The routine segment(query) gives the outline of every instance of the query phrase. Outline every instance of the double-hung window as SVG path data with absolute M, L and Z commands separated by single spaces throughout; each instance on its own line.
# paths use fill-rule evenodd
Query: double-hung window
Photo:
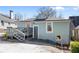
M 52 33 L 53 31 L 53 23 L 51 22 L 47 22 L 46 25 L 46 32 L 48 33 Z

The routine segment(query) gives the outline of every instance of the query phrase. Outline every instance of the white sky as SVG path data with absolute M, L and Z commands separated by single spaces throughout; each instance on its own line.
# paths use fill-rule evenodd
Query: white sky
M 44 6 L 79 6 L 79 1 L 77 0 L 1 0 L 0 3 L 1 7 L 3 5 L 15 6 L 13 5 L 17 6 L 15 5 L 20 6 L 41 6 L 39 5 Z

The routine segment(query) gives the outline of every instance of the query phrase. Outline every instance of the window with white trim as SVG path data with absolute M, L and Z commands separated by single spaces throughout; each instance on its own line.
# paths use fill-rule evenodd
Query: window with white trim
M 4 26 L 4 21 L 1 21 L 1 25 Z
M 52 29 L 53 25 L 51 22 L 47 22 L 46 27 L 46 32 L 53 32 L 53 27 Z

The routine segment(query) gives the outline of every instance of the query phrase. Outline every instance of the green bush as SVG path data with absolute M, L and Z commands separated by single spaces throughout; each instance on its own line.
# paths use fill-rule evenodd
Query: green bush
M 8 38 L 8 33 L 5 32 L 3 36 L 4 40 L 7 40 Z
M 73 43 L 72 41 L 70 45 L 71 47 L 71 52 L 74 53 L 79 53 L 79 42 L 77 41 L 73 41 Z

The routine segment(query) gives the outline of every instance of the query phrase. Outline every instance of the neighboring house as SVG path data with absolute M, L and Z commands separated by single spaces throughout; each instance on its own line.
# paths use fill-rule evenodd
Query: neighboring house
M 79 16 L 70 16 L 69 18 L 73 23 L 75 26 L 76 28 L 79 24 Z
M 9 18 L 9 17 L 2 14 L 0 14 L 0 35 L 2 35 L 5 31 L 7 28 L 7 27 L 11 27 L 16 28 L 17 27 L 15 23 L 14 24 L 14 20 Z
M 73 39 L 75 40 L 79 40 L 79 26 L 78 26 L 74 28 L 73 33 Z
M 31 27 L 31 22 L 33 21 L 27 20 L 23 20 L 25 21 L 22 20 L 20 21 L 15 21 L 16 24 L 19 30 L 23 30 L 24 28 Z
M 18 23 L 19 26 L 21 28 L 22 26 L 27 27 L 27 25 L 29 23 L 31 28 L 32 27 L 33 28 L 33 33 L 32 34 L 33 34 L 33 38 L 37 39 L 50 40 L 56 42 L 57 40 L 56 40 L 56 36 L 60 35 L 63 40 L 63 44 L 69 44 L 71 39 L 71 31 L 72 29 L 71 28 L 72 25 L 71 25 L 71 23 L 69 19 L 55 19 L 55 18 L 49 18 L 49 19 L 35 19 L 34 21 L 29 21 L 29 22 L 28 21 L 20 21 L 20 23 Z M 27 22 L 28 22 L 28 23 Z
M 72 32 L 72 39 L 74 40 L 76 40 L 74 39 L 79 40 L 79 16 L 70 16 L 69 18 L 73 23 L 73 27 L 74 25 Z

